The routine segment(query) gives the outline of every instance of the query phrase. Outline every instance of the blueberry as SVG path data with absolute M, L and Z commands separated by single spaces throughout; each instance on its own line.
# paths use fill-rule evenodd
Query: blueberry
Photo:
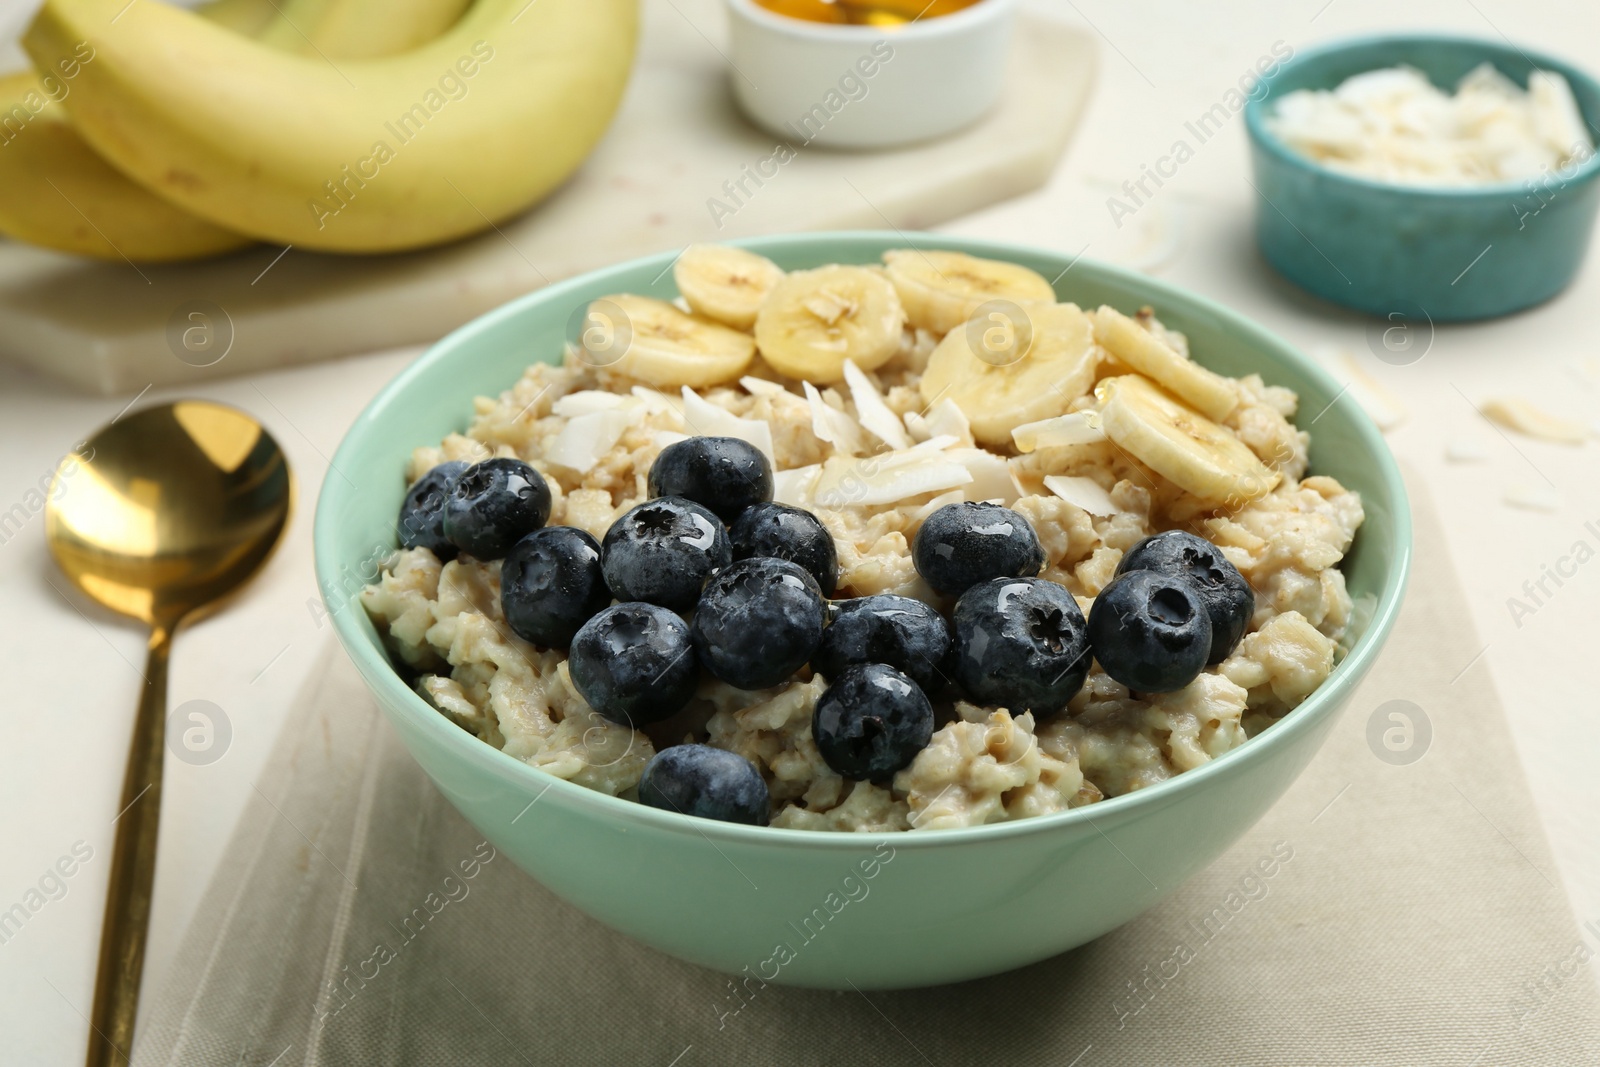
M 768 786 L 755 766 L 744 758 L 730 751 L 702 744 L 681 744 L 661 750 L 647 764 L 638 783 L 639 800 L 649 806 L 708 819 L 763 826 L 768 824 L 770 801 Z
M 909 764 L 927 744 L 933 734 L 934 716 L 930 702 L 913 680 L 891 666 L 876 663 L 851 666 L 834 680 L 816 705 L 812 725 L 813 739 L 825 763 L 836 772 L 850 779 L 883 780 Z
M 480 560 L 500 559 L 523 536 L 544 525 L 551 509 L 551 495 L 544 479 L 532 466 L 513 458 L 493 458 L 473 465 L 456 477 L 444 506 L 443 533 L 454 545 Z
M 731 562 L 731 547 L 723 523 L 703 506 L 682 498 L 666 497 L 637 505 L 615 521 L 602 541 L 602 564 L 606 582 L 619 599 L 648 602 L 682 612 L 693 608 L 708 577 Z
M 774 558 L 755 558 L 734 563 L 707 582 L 692 623 L 693 641 L 701 662 L 714 676 L 738 688 L 750 690 L 774 686 L 786 680 L 813 656 L 823 633 L 825 605 L 816 581 L 799 565 Z
M 908 675 L 924 693 L 935 693 L 942 687 L 944 662 L 951 645 L 949 626 L 939 612 L 924 602 L 907 597 L 885 594 L 847 600 L 837 603 L 834 617 L 823 632 L 821 644 L 811 660 L 813 668 L 830 680 L 840 676 L 847 667 L 865 663 L 884 663 Z
M 1007 708 L 1014 716 L 1030 710 L 1037 720 L 1061 711 L 1082 686 L 1092 662 L 1084 617 L 1072 595 L 1061 585 L 1041 578 L 998 578 L 973 586 L 960 599 L 952 615 L 955 631 L 954 672 L 958 683 L 971 700 L 982 705 Z
M 653 497 L 676 496 L 691 500 L 711 510 L 726 522 L 731 523 L 748 507 L 772 499 L 774 489 L 772 469 L 767 457 L 753 445 L 739 438 L 698 436 L 672 444 L 661 451 L 648 473 L 648 488 Z
M 1036 577 L 1045 563 L 1045 554 L 1030 523 L 1018 513 L 995 504 L 964 502 L 942 506 L 926 519 L 917 533 L 913 546 L 913 561 L 917 571 L 932 588 L 943 595 L 958 597 L 975 584 L 999 577 Z
M 1190 683 L 1205 666 L 1212 644 L 1212 631 L 1208 613 L 1199 593 L 1187 579 L 1149 570 L 1133 570 L 1113 579 L 1097 596 L 1089 614 L 1088 632 L 1093 652 L 1105 673 L 1131 690 L 1156 693 L 1179 690 Z
M 407 492 L 401 506 L 398 522 L 400 546 L 406 548 L 426 547 L 443 562 L 455 558 L 459 549 L 445 537 L 443 526 L 444 505 L 453 481 L 470 466 L 465 461 L 449 461 L 437 465 L 422 476 Z
M 1212 643 L 1207 663 L 1214 665 L 1227 658 L 1237 646 L 1249 628 L 1255 609 L 1255 596 L 1250 584 L 1214 543 L 1184 531 L 1168 531 L 1146 538 L 1129 550 L 1117 568 L 1118 575 L 1137 570 L 1151 570 L 1159 573 L 1187 578 L 1195 588 L 1206 608 L 1212 628 Z
M 838 574 L 836 546 L 831 535 L 813 514 L 804 510 L 773 502 L 761 502 L 748 507 L 729 530 L 735 560 L 757 557 L 776 557 L 797 563 L 816 579 L 824 596 L 832 596 L 836 590 Z
M 507 622 L 514 633 L 535 645 L 550 648 L 567 648 L 580 626 L 611 603 L 612 597 L 601 572 L 599 544 L 589 533 L 572 527 L 558 526 L 539 529 L 520 540 L 505 557 L 501 571 L 501 605 Z
M 659 606 L 642 603 L 622 603 L 606 608 L 583 625 L 572 639 L 568 665 L 572 684 L 594 711 L 612 722 L 637 727 L 665 719 L 683 708 L 695 691 L 698 678 L 688 626 L 677 615 Z

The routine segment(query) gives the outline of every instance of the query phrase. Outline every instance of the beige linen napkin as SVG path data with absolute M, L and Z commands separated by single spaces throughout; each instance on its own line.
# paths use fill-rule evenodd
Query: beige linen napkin
M 1505 719 L 1494 695 L 1431 506 L 1415 491 L 1417 542 L 1415 582 L 1389 647 L 1310 768 L 1263 820 L 1222 858 L 1139 919 L 1085 947 L 1016 972 L 956 986 L 868 995 L 768 988 L 739 997 L 727 977 L 676 961 L 613 933 L 556 898 L 491 850 L 434 790 L 382 720 L 342 653 L 332 650 L 312 678 L 207 894 L 137 1047 L 137 1065 L 473 1064 L 841 1064 L 1264 1065 L 1572 1065 L 1600 1063 L 1600 1012 L 1587 960 L 1598 941 L 1575 925 L 1537 821 Z

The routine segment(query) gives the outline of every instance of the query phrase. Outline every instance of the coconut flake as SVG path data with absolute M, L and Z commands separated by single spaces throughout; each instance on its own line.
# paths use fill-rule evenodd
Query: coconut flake
M 950 461 L 937 452 L 909 450 L 864 457 L 835 456 L 825 462 L 813 492 L 814 498 L 819 506 L 829 508 L 885 505 L 932 492 L 941 492 L 967 485 L 973 481 L 973 475 L 964 465 Z
M 967 496 L 962 490 L 958 489 L 935 496 L 913 512 L 911 517 L 914 524 L 922 522 L 935 511 L 950 504 L 961 503 Z
M 1573 445 L 1582 445 L 1589 435 L 1588 428 L 1580 423 L 1553 415 L 1520 397 L 1499 397 L 1487 400 L 1480 407 L 1481 413 L 1491 421 L 1505 428 L 1542 440 Z
M 634 386 L 631 391 L 633 397 L 644 402 L 646 409 L 653 414 L 675 413 L 681 416 L 683 412 L 683 402 L 669 395 L 644 386 Z
M 1106 439 L 1098 411 L 1086 410 L 1017 426 L 1012 431 L 1013 442 L 1021 453 L 1030 453 L 1040 448 L 1067 445 L 1093 444 Z
M 976 448 L 953 448 L 941 453 L 945 457 L 960 463 L 972 474 L 972 481 L 962 489 L 965 498 L 970 501 L 992 501 L 1007 505 L 1015 502 L 1021 494 L 1005 459 L 987 450 Z
M 705 400 L 686 385 L 682 389 L 685 424 L 694 435 L 732 437 L 747 441 L 762 451 L 772 465 L 776 467 L 771 430 L 766 420 L 741 418 L 728 411 Z
M 1454 463 L 1474 463 L 1483 462 L 1489 459 L 1489 453 L 1480 439 L 1474 435 L 1460 435 L 1447 442 L 1445 453 L 1447 460 Z
M 1051 475 L 1043 479 L 1045 487 L 1059 497 L 1071 503 L 1092 515 L 1106 517 L 1116 515 L 1120 510 L 1112 501 L 1107 491 L 1090 478 L 1079 476 Z
M 779 503 L 805 508 L 810 507 L 814 496 L 813 489 L 821 468 L 820 463 L 774 473 L 774 500 Z
M 803 381 L 802 386 L 811 411 L 813 434 L 820 440 L 833 445 L 839 451 L 852 455 L 866 451 L 860 425 L 846 413 L 829 405 L 816 387 L 808 381 Z
M 1366 412 L 1382 431 L 1386 432 L 1400 425 L 1407 416 L 1406 408 L 1398 398 L 1363 368 L 1354 356 L 1346 352 L 1341 354 L 1341 362 L 1347 376 L 1346 384 L 1349 394 Z
M 899 418 L 889 409 L 877 388 L 852 360 L 845 360 L 843 368 L 845 379 L 851 391 L 860 424 L 895 450 L 910 448 L 912 444 Z
M 902 418 L 914 439 L 923 441 L 935 436 L 952 436 L 963 446 L 973 447 L 976 443 L 971 431 L 970 422 L 965 414 L 955 402 L 948 398 L 942 398 L 924 413 L 908 412 Z
M 1561 503 L 1560 495 L 1551 487 L 1542 483 L 1520 483 L 1507 489 L 1504 499 L 1507 504 L 1521 509 L 1545 512 L 1555 512 L 1559 510 Z
M 546 461 L 581 473 L 587 473 L 614 448 L 632 421 L 633 413 L 626 409 L 609 409 L 571 417 L 552 443 L 545 450 L 543 457 Z
M 787 393 L 786 389 L 778 383 L 752 376 L 743 376 L 738 383 L 748 392 L 754 395 L 761 395 L 772 396 Z
M 601 390 L 582 390 L 565 395 L 556 400 L 552 406 L 552 413 L 558 416 L 570 418 L 592 414 L 598 412 L 637 406 L 640 402 L 637 398 Z

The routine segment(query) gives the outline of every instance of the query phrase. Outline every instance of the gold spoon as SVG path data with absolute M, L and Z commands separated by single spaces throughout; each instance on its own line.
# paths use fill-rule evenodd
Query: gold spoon
M 134 725 L 116 827 L 89 1038 L 88 1067 L 127 1063 L 130 1056 L 152 895 L 163 766 L 168 660 L 174 630 L 246 581 L 268 557 L 286 526 L 293 499 L 293 479 L 278 444 L 253 418 L 229 406 L 192 400 L 147 408 L 108 424 L 57 468 L 46 513 L 46 536 L 55 559 L 70 580 L 87 595 L 115 611 L 142 620 L 151 626 L 144 688 Z

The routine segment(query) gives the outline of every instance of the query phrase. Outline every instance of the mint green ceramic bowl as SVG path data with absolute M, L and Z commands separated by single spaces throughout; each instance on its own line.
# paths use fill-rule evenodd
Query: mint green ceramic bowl
M 317 575 L 339 638 L 403 742 L 441 791 L 502 853 L 565 900 L 619 931 L 684 960 L 792 985 L 862 989 L 919 986 L 968 979 L 1028 964 L 1089 941 L 1136 916 L 1213 860 L 1261 816 L 1309 762 L 1391 630 L 1406 579 L 1412 533 L 1400 474 L 1374 426 L 1352 402 L 1334 403 L 1339 386 L 1282 340 L 1219 305 L 1137 274 L 1066 257 L 1059 253 L 948 236 L 850 232 L 771 237 L 741 242 L 788 268 L 877 261 L 882 251 L 912 243 L 1022 263 L 1057 281 L 1059 297 L 1086 305 L 1154 306 L 1167 324 L 1187 332 L 1198 360 L 1227 375 L 1254 372 L 1300 393 L 1302 411 L 1319 412 L 1311 453 L 1313 469 L 1362 492 L 1368 518 L 1343 569 L 1352 594 L 1377 600 L 1368 628 L 1320 691 L 1267 732 L 1216 761 L 1145 790 L 1052 816 L 960 830 L 852 835 L 760 828 L 693 819 L 600 794 L 546 775 L 484 744 L 430 709 L 396 673 L 355 594 L 393 544 L 409 451 L 467 427 L 474 397 L 507 388 L 530 362 L 555 359 L 590 299 L 620 291 L 672 297 L 671 253 L 637 260 L 550 286 L 484 315 L 442 340 L 381 392 L 346 433 L 318 502 L 314 535 Z

